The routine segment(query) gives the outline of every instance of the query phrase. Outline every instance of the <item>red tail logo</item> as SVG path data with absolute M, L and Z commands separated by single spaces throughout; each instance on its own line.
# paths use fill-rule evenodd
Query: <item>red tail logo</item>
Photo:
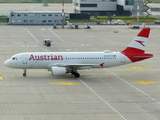
M 144 43 L 143 45 L 144 41 L 134 40 L 139 43 L 143 46 L 145 47 Z
M 128 46 L 125 50 L 121 51 L 122 54 L 129 58 L 132 62 L 136 62 L 139 61 L 153 57 L 153 55 L 151 54 L 145 53 L 145 47 L 148 40 L 149 35 L 150 31 L 150 28 L 143 28 L 139 33 L 134 39 Z

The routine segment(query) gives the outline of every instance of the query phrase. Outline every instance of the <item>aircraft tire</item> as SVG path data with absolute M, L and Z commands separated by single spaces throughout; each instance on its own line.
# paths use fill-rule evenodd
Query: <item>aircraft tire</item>
M 80 75 L 79 73 L 75 73 L 74 75 L 77 79 L 78 77 L 79 79 Z
M 23 76 L 26 77 L 26 73 L 23 73 Z

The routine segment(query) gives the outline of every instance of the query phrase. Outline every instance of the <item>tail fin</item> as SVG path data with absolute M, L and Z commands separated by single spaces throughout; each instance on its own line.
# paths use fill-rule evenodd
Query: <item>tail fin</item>
M 153 55 L 151 54 L 145 53 L 146 46 L 148 39 L 150 31 L 150 28 L 143 28 L 139 33 L 128 46 L 125 50 L 121 51 L 121 53 L 128 57 L 132 62 L 140 61 L 145 59 L 153 57 Z
M 128 46 L 125 50 L 121 51 L 124 52 L 135 52 L 144 53 L 146 48 L 146 46 L 148 39 L 150 31 L 150 28 L 145 28 L 140 31 L 140 32 L 133 40 Z

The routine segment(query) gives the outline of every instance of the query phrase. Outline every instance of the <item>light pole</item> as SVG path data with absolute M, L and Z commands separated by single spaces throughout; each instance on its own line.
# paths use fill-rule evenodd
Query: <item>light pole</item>
M 64 28 L 64 0 L 62 0 L 62 28 Z
M 140 13 L 140 1 L 138 0 L 137 5 L 137 22 L 139 26 Z

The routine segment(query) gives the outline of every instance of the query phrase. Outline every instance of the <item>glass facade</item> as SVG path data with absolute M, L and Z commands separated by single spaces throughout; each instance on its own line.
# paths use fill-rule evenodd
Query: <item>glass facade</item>
M 97 4 L 80 4 L 80 7 L 97 7 Z
M 126 0 L 125 3 L 125 5 L 134 5 L 134 0 Z

